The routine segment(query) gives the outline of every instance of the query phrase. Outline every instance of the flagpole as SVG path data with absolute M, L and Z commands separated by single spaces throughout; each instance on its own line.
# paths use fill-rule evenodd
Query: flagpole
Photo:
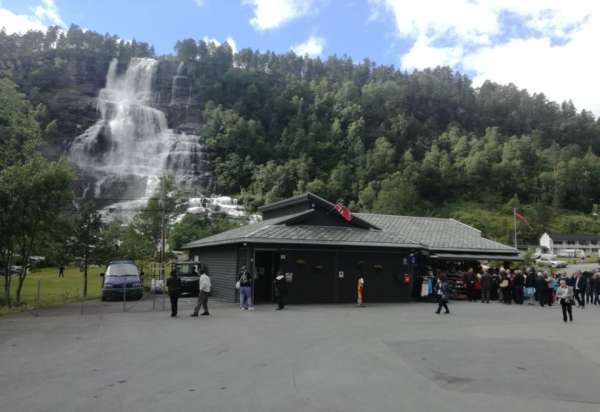
M 513 208 L 513 215 L 514 233 L 514 247 L 516 248 L 518 247 L 517 242 L 517 227 L 516 212 L 516 208 Z

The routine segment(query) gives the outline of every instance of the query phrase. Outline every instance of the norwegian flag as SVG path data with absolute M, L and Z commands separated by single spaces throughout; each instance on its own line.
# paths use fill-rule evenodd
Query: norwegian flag
M 531 226 L 525 217 L 516 210 L 516 207 L 514 210 L 514 214 L 515 218 L 516 218 L 520 220 L 526 224 L 529 228 L 533 228 Z
M 335 209 L 341 217 L 345 220 L 349 222 L 352 220 L 352 215 L 349 209 L 346 207 L 340 202 L 339 202 L 335 204 Z

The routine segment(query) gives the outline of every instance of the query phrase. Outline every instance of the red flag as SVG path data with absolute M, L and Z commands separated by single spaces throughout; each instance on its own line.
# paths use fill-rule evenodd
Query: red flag
M 514 208 L 515 217 L 520 220 L 524 222 L 528 227 L 532 228 L 531 226 L 524 216 L 518 212 Z
M 338 202 L 335 206 L 335 210 L 342 216 L 342 218 L 349 222 L 350 221 L 352 220 L 352 215 L 349 209 L 345 207 L 342 203 Z

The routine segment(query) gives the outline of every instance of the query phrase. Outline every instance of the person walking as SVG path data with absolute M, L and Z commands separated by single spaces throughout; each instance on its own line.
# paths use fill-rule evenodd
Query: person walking
M 275 295 L 277 303 L 277 310 L 281 310 L 284 309 L 285 303 L 285 298 L 287 294 L 287 284 L 284 276 L 282 272 L 277 272 L 276 276 L 274 280 L 274 287 Z
M 567 320 L 567 313 L 571 323 L 573 320 L 572 307 L 574 299 L 574 293 L 572 287 L 567 285 L 565 280 L 561 280 L 559 286 L 557 290 L 557 299 L 559 300 L 562 310 L 563 320 L 566 324 Z
M 59 267 L 58 278 L 64 278 L 64 272 L 65 270 L 64 265 L 62 265 Z
M 578 307 L 585 308 L 585 295 L 586 283 L 586 279 L 581 272 L 577 272 L 575 281 L 574 290 L 574 296 L 577 301 Z
M 254 310 L 252 298 L 252 294 L 253 278 L 251 274 L 247 271 L 245 266 L 242 266 L 241 271 L 238 278 L 238 282 L 240 294 L 240 310 Z
M 481 290 L 482 294 L 481 301 L 483 303 L 488 303 L 489 305 L 492 285 L 492 276 L 489 271 L 490 270 L 485 270 L 481 278 Z
M 199 279 L 199 292 L 198 301 L 191 316 L 197 318 L 201 305 L 203 309 L 202 316 L 208 316 L 210 315 L 207 304 L 209 294 L 211 290 L 211 282 L 210 278 L 204 270 Z
M 448 306 L 449 294 L 449 286 L 445 276 L 443 274 L 439 274 L 437 279 L 435 287 L 435 291 L 438 301 L 438 307 L 435 313 L 440 314 L 442 308 L 446 309 L 445 310 L 445 315 L 450 313 Z
M 362 307 L 363 307 L 363 295 L 365 284 L 365 280 L 363 276 L 359 274 L 359 277 L 357 281 L 357 306 Z
M 171 317 L 176 317 L 178 312 L 178 299 L 181 293 L 181 281 L 177 274 L 176 268 L 171 271 L 170 277 L 167 279 L 167 283 L 168 293 L 169 297 L 171 306 Z

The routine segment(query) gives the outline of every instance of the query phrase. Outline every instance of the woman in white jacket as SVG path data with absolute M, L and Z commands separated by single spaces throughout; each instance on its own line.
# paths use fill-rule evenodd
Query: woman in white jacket
M 559 300 L 562 310 L 563 318 L 564 322 L 567 322 L 567 313 L 571 322 L 573 321 L 572 308 L 574 301 L 574 292 L 572 286 L 567 286 L 566 281 L 562 279 L 556 293 L 556 299 Z

